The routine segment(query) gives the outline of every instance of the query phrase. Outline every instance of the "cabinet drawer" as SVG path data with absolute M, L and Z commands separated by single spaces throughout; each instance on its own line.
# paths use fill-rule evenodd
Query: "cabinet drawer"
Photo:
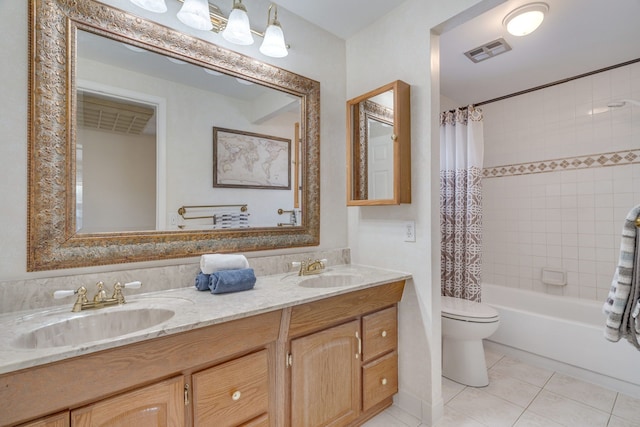
M 268 412 L 268 359 L 266 349 L 262 351 L 213 367 L 193 375 L 194 426 L 214 426 L 218 427 L 235 426 L 247 422 L 252 421 L 257 417 Z
M 366 362 L 373 359 L 378 356 L 397 348 L 397 309 L 395 305 L 394 306 L 363 317 L 363 361 Z
M 269 419 L 268 414 L 264 414 L 256 418 L 241 425 L 240 427 L 269 427 Z
M 398 376 L 397 371 L 398 361 L 397 354 L 394 350 L 394 352 L 380 358 L 368 364 L 363 367 L 363 411 L 367 411 L 371 407 L 398 392 Z

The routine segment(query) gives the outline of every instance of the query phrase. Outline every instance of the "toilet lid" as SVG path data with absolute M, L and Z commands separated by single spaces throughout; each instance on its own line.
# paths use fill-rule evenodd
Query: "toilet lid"
M 486 304 L 480 303 L 458 298 L 442 296 L 441 299 L 441 306 L 442 316 L 447 318 L 467 321 L 487 323 L 490 322 L 495 322 L 499 320 L 499 313 L 492 307 Z

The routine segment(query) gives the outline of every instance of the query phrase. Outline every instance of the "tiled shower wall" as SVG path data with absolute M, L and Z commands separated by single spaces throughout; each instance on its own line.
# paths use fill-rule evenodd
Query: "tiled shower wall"
M 628 98 L 640 100 L 640 62 L 482 106 L 484 113 L 485 148 L 483 190 L 483 282 L 561 295 L 600 300 L 606 297 L 617 262 L 622 224 L 629 210 L 640 202 L 640 107 L 630 105 L 615 109 L 606 107 L 610 101 Z M 568 285 L 561 287 L 543 284 L 541 277 L 543 268 L 563 271 Z

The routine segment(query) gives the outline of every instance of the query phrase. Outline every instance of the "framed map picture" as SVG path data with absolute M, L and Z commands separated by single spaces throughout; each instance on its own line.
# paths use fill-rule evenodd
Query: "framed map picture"
M 235 130 L 213 127 L 213 187 L 275 189 L 291 190 L 291 140 L 283 138 Z

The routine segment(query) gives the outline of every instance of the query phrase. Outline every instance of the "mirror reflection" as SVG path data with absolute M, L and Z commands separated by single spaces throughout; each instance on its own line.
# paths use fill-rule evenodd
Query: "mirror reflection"
M 366 184 L 361 189 L 363 199 L 389 199 L 393 197 L 393 180 L 394 176 L 393 153 L 393 91 L 392 90 L 363 101 L 359 105 L 359 114 L 360 146 L 366 151 Z
M 402 81 L 396 81 L 347 101 L 347 119 L 348 138 L 347 145 L 348 167 L 347 190 L 347 206 L 377 205 L 387 205 L 411 202 L 410 86 Z
M 291 94 L 113 40 L 85 31 L 78 31 L 77 41 L 76 164 L 76 206 L 75 229 L 80 233 L 166 230 L 206 230 L 236 228 L 301 226 L 298 159 L 299 128 L 301 120 L 301 98 Z

